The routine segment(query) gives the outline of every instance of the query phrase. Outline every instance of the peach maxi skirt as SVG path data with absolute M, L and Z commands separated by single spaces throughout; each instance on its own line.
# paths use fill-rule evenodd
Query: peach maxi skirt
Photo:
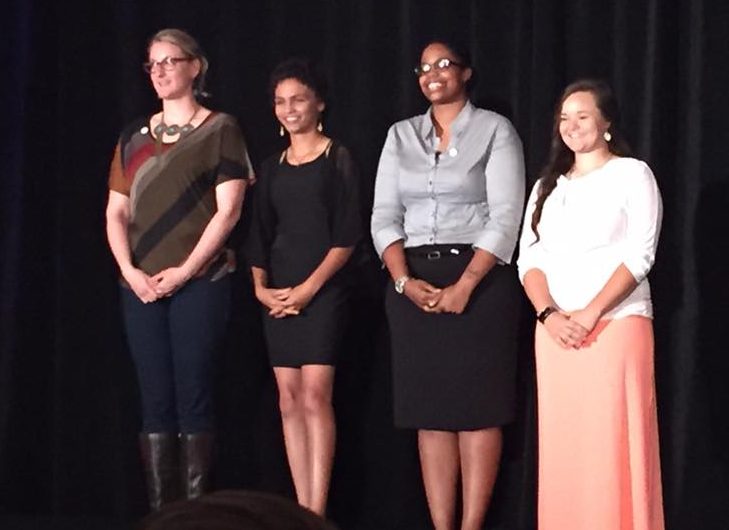
M 555 343 L 542 324 L 537 324 L 535 338 L 538 396 L 539 456 L 538 515 L 539 530 L 664 530 L 654 373 L 654 350 L 652 321 L 645 317 L 631 316 L 626 318 L 600 321 L 581 349 L 568 351 Z

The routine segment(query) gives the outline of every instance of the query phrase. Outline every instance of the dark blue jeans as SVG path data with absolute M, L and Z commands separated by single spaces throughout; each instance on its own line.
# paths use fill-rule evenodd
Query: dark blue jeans
M 122 286 L 122 303 L 128 344 L 137 372 L 142 402 L 143 432 L 197 433 L 213 431 L 213 393 L 214 359 L 226 333 L 230 307 L 231 287 L 230 275 L 213 282 L 205 277 L 191 281 L 172 296 L 146 305 L 130 290 Z

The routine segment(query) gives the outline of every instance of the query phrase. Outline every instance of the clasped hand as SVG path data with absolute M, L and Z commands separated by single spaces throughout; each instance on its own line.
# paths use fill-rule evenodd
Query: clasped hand
M 143 270 L 131 267 L 122 272 L 124 278 L 139 299 L 144 303 L 149 303 L 154 302 L 161 298 L 170 296 L 185 284 L 189 278 L 182 268 L 178 267 L 172 267 L 164 270 L 152 276 L 147 275 Z
M 317 293 L 305 282 L 294 287 L 280 288 L 261 288 L 256 291 L 256 297 L 265 307 L 269 309 L 269 316 L 276 318 L 283 318 L 288 316 L 297 315 L 308 305 L 313 297 Z
M 180 267 L 170 267 L 159 272 L 151 278 L 151 279 L 155 286 L 155 291 L 158 297 L 163 297 L 170 296 L 182 287 L 189 279 L 189 277 L 185 271 Z
M 444 313 L 461 314 L 466 309 L 472 291 L 458 282 L 441 289 L 434 286 L 423 280 L 417 279 L 411 279 L 405 283 L 404 294 L 416 305 L 424 311 L 430 313 Z
M 580 348 L 599 320 L 599 314 L 587 309 L 582 309 L 568 314 L 560 312 L 553 313 L 545 320 L 544 325 L 548 332 L 555 342 L 565 349 L 576 349 Z

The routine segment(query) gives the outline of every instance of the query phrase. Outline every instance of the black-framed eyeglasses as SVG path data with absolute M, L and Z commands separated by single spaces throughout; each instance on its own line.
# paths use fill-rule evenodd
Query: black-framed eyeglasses
M 179 62 L 183 62 L 190 61 L 194 59 L 193 57 L 172 57 L 168 56 L 158 61 L 150 61 L 142 64 L 143 69 L 146 73 L 150 73 L 157 67 L 158 67 L 165 71 L 170 71 L 174 69 Z
M 432 63 L 423 63 L 414 68 L 414 71 L 417 76 L 421 76 L 434 70 L 444 70 L 452 66 L 457 66 L 462 67 L 463 65 L 451 59 L 447 58 L 441 58 Z

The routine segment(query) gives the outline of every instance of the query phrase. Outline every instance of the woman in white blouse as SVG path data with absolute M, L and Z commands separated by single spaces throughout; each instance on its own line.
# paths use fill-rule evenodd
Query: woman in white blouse
M 642 161 L 628 157 L 628 148 L 619 131 L 617 105 L 608 85 L 600 81 L 584 80 L 568 85 L 557 105 L 549 160 L 529 198 L 520 245 L 519 275 L 538 316 L 535 334 L 538 394 L 539 456 L 538 517 L 540 530 L 607 529 L 660 530 L 664 528 L 653 362 L 652 308 L 647 274 L 653 264 L 662 216 L 662 201 L 651 169 Z
M 521 142 L 509 121 L 496 113 L 475 107 L 468 99 L 468 86 L 473 74 L 466 51 L 450 43 L 434 41 L 424 48 L 417 71 L 420 89 L 431 104 L 426 113 L 394 124 L 388 134 L 378 167 L 372 221 L 373 241 L 392 278 L 385 299 L 392 343 L 395 424 L 399 427 L 417 429 L 421 469 L 431 517 L 437 530 L 454 529 L 459 481 L 462 494 L 461 530 L 481 529 L 498 468 L 501 449 L 501 426 L 513 418 L 517 332 L 520 292 L 515 270 L 508 265 L 517 242 L 524 194 L 524 172 Z

